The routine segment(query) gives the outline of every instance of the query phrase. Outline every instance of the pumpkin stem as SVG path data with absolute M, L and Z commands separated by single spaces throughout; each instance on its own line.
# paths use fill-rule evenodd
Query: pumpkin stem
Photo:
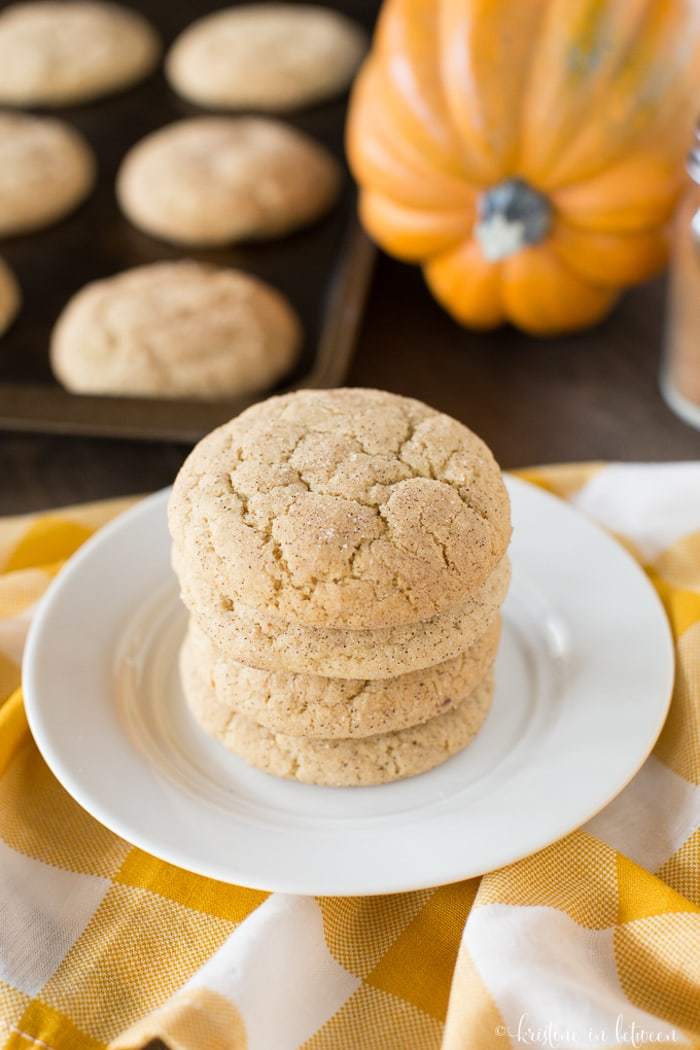
M 484 256 L 489 262 L 503 259 L 525 247 L 543 240 L 548 234 L 552 219 L 552 207 L 547 197 L 519 178 L 510 178 L 481 193 L 478 204 L 479 220 L 474 230 Z

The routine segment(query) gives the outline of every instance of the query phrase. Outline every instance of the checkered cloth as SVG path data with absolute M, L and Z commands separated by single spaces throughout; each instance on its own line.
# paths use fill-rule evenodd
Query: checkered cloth
M 678 671 L 671 713 L 653 755 L 627 789 L 586 827 L 536 855 L 488 876 L 432 890 L 375 898 L 306 898 L 262 893 L 201 878 L 154 859 L 104 829 L 69 798 L 44 765 L 27 730 L 18 683 L 23 638 L 33 607 L 64 559 L 95 529 L 127 504 L 113 502 L 0 522 L 0 694 L 7 697 L 0 712 L 0 1020 L 4 1047 L 85 1050 L 136 1048 L 159 1036 L 174 1050 L 500 1050 L 510 1046 L 611 1047 L 674 1044 L 700 1046 L 700 463 L 662 466 L 595 466 L 549 468 L 526 475 L 606 525 L 641 560 L 664 601 L 677 639 Z

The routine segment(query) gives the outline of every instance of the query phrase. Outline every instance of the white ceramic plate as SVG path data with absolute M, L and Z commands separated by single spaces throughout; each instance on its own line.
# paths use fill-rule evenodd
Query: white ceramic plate
M 188 715 L 177 679 L 176 654 L 186 623 L 170 564 L 165 491 L 142 502 L 87 542 L 52 584 L 33 622 L 26 650 L 24 674 L 28 719 L 39 748 L 58 779 L 80 804 L 115 832 L 149 852 L 194 872 L 247 886 L 306 894 L 368 894 L 394 892 L 446 883 L 492 870 L 540 849 L 585 822 L 625 787 L 652 748 L 667 713 L 673 678 L 673 650 L 666 619 L 652 587 L 627 553 L 594 525 L 561 502 L 524 482 L 508 479 L 515 525 L 512 545 L 513 581 L 504 610 L 504 637 L 497 661 L 495 701 L 484 727 L 470 747 L 434 771 L 390 785 L 336 790 L 283 781 L 252 769 L 204 736 Z

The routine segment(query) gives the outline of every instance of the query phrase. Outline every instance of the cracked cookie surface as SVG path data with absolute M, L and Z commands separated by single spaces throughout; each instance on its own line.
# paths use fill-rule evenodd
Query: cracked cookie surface
M 179 560 L 191 581 L 198 577 L 233 599 L 293 623 L 316 627 L 383 629 L 427 621 L 457 606 L 482 586 L 502 559 L 510 537 L 509 501 L 498 466 L 486 445 L 463 424 L 414 400 L 375 390 L 341 389 L 326 391 L 302 391 L 261 402 L 206 437 L 191 453 L 176 479 L 169 507 L 170 529 Z
M 425 722 L 465 699 L 485 677 L 495 657 L 500 632 L 498 622 L 464 654 L 428 669 L 383 680 L 332 679 L 319 676 L 259 670 L 224 658 L 195 624 L 191 624 L 181 652 L 183 669 L 197 667 L 211 685 L 207 719 L 212 732 L 224 734 L 232 717 L 238 712 L 271 730 L 289 735 L 326 738 L 360 738 L 402 729 Z
M 463 603 L 429 620 L 406 625 L 369 630 L 317 627 L 289 623 L 273 615 L 229 599 L 216 584 L 212 586 L 199 575 L 191 576 L 173 547 L 173 564 L 179 577 L 183 601 L 200 627 L 226 657 L 257 668 L 315 674 L 327 677 L 381 679 L 427 668 L 457 656 L 471 647 L 496 621 L 510 583 L 510 566 L 507 556 L 502 560 L 482 587 L 471 593 Z
M 493 678 L 489 673 L 467 698 L 421 725 L 392 732 L 356 739 L 314 739 L 273 732 L 241 714 L 234 714 L 223 729 L 218 728 L 216 714 L 212 715 L 210 683 L 199 667 L 187 664 L 183 669 L 183 687 L 190 711 L 202 729 L 248 763 L 270 774 L 307 783 L 330 786 L 364 786 L 389 782 L 425 772 L 445 761 L 470 743 L 485 721 L 493 697 Z
M 281 294 L 263 282 L 242 272 L 185 260 L 145 265 L 87 285 L 69 301 L 52 332 L 51 361 L 55 374 L 68 389 L 84 393 L 166 397 L 213 398 L 246 394 L 270 386 L 291 367 L 301 342 L 301 326 L 290 304 Z

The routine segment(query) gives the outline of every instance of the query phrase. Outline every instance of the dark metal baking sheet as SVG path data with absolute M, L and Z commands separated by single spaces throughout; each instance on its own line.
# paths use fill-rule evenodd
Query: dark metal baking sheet
M 140 233 L 121 214 L 114 195 L 114 179 L 120 162 L 129 147 L 151 131 L 177 119 L 206 112 L 181 100 L 167 85 L 161 67 L 150 79 L 124 93 L 80 106 L 50 111 L 81 129 L 95 150 L 99 166 L 99 182 L 88 200 L 73 214 L 49 229 L 0 241 L 0 251 L 15 272 L 22 287 L 23 309 L 11 329 L 0 340 L 0 428 L 117 437 L 191 441 L 242 410 L 256 398 L 212 402 L 69 395 L 53 379 L 47 354 L 51 329 L 67 300 L 87 282 L 139 264 L 186 257 L 237 267 L 261 277 L 288 296 L 301 317 L 306 335 L 299 365 L 279 389 L 341 385 L 349 366 L 372 270 L 373 250 L 355 218 L 355 193 L 347 169 L 342 197 L 331 213 L 307 229 L 274 241 L 201 251 L 177 248 Z M 342 98 L 281 117 L 321 142 L 342 159 L 346 98 Z M 156 25 L 167 47 L 185 26 L 201 15 L 231 3 L 146 1 L 135 5 Z M 378 5 L 370 0 L 347 0 L 333 5 L 370 28 Z

